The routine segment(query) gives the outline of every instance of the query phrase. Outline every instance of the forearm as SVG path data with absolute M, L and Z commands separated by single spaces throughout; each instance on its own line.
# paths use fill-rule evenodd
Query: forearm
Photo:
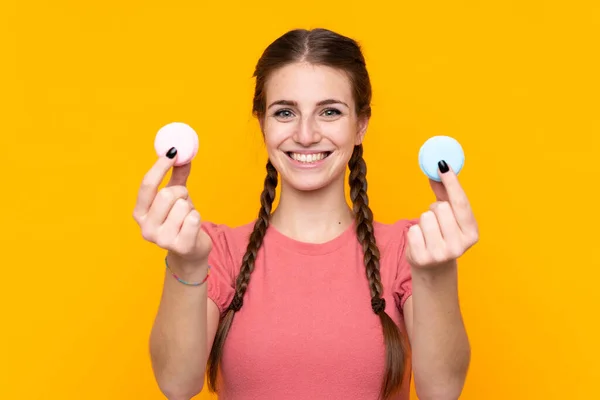
M 450 266 L 433 270 L 412 268 L 413 286 L 413 306 L 412 359 L 416 390 L 421 400 L 434 399 L 457 399 L 462 390 L 470 360 L 470 348 L 459 305 L 457 282 L 457 267 L 455 262 Z
M 150 351 L 154 373 L 161 391 L 170 399 L 189 399 L 202 390 L 208 353 L 207 344 L 207 283 L 200 286 L 187 286 L 175 280 L 167 269 L 165 276 L 164 287 L 161 300 L 150 338 Z M 183 279 L 189 282 L 199 282 L 206 276 L 208 265 L 200 265 L 185 273 L 181 272 L 177 265 L 169 263 L 173 270 Z

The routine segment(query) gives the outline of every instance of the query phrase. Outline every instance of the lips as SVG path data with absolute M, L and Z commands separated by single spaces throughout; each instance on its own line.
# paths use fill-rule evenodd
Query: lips
M 285 153 L 292 159 L 299 162 L 308 164 L 317 162 L 322 160 L 328 157 L 332 152 L 328 151 L 323 152 L 304 153 L 288 152 Z

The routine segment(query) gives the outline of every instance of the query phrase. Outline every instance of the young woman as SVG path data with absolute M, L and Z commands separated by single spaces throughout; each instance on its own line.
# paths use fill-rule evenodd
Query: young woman
M 272 399 L 408 399 L 411 373 L 420 399 L 457 399 L 462 391 L 470 359 L 470 348 L 461 315 L 457 292 L 457 258 L 478 241 L 478 228 L 466 196 L 454 173 L 442 159 L 439 164 L 442 183 L 429 181 L 438 200 L 416 220 L 401 219 L 392 224 L 375 222 L 368 202 L 366 172 L 362 144 L 371 114 L 371 86 L 362 52 L 354 40 L 324 29 L 290 31 L 271 43 L 257 63 L 253 111 L 261 127 L 268 154 L 267 171 L 257 219 L 239 228 L 202 221 L 185 188 L 191 165 L 173 167 L 177 154 L 175 147 L 157 161 L 143 179 L 134 213 L 144 238 L 167 250 L 164 290 L 150 340 L 151 361 L 159 387 L 169 399 L 188 399 L 202 391 L 206 372 L 210 390 L 217 390 L 221 400 Z M 350 169 L 349 185 L 352 208 L 345 201 L 345 167 Z M 280 181 L 281 195 L 278 207 L 272 210 L 276 187 Z M 160 182 L 172 167 L 169 185 L 159 191 Z

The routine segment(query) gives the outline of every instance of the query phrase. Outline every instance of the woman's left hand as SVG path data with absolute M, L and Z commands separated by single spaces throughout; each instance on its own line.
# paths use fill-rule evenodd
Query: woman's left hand
M 430 179 L 430 184 L 437 200 L 431 205 L 429 210 L 421 215 L 419 223 L 414 225 L 409 229 L 407 239 L 407 260 L 413 268 L 433 269 L 454 264 L 458 258 L 479 241 L 478 225 L 471 209 L 470 203 L 453 170 L 448 166 L 448 171 L 444 173 L 439 172 L 442 182 L 437 182 Z M 443 166 L 439 166 L 444 170 Z

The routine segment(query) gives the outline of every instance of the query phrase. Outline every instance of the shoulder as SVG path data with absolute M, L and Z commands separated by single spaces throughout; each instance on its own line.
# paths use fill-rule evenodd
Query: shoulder
M 419 219 L 412 219 L 404 218 L 388 223 L 377 221 L 373 221 L 373 227 L 378 246 L 382 249 L 393 247 L 403 249 L 406 238 L 406 235 L 410 227 L 418 223 Z
M 251 233 L 254 226 L 254 221 L 252 221 L 242 225 L 230 225 L 221 223 L 217 223 L 209 221 L 202 221 L 201 227 L 204 231 L 212 237 L 226 236 L 232 238 L 243 237 L 248 235 Z
M 248 242 L 248 238 L 252 231 L 254 226 L 254 221 L 249 222 L 242 225 L 235 226 L 231 225 L 206 221 L 202 221 L 201 227 L 208 235 L 211 239 L 213 243 L 213 247 L 217 246 L 223 249 L 227 249 L 233 254 L 238 253 L 241 248 L 245 249 Z
M 390 223 L 386 223 L 378 221 L 373 221 L 374 232 L 378 240 L 380 238 L 384 241 L 397 239 L 406 233 L 410 227 L 418 223 L 420 219 L 416 218 L 411 219 L 403 218 Z

